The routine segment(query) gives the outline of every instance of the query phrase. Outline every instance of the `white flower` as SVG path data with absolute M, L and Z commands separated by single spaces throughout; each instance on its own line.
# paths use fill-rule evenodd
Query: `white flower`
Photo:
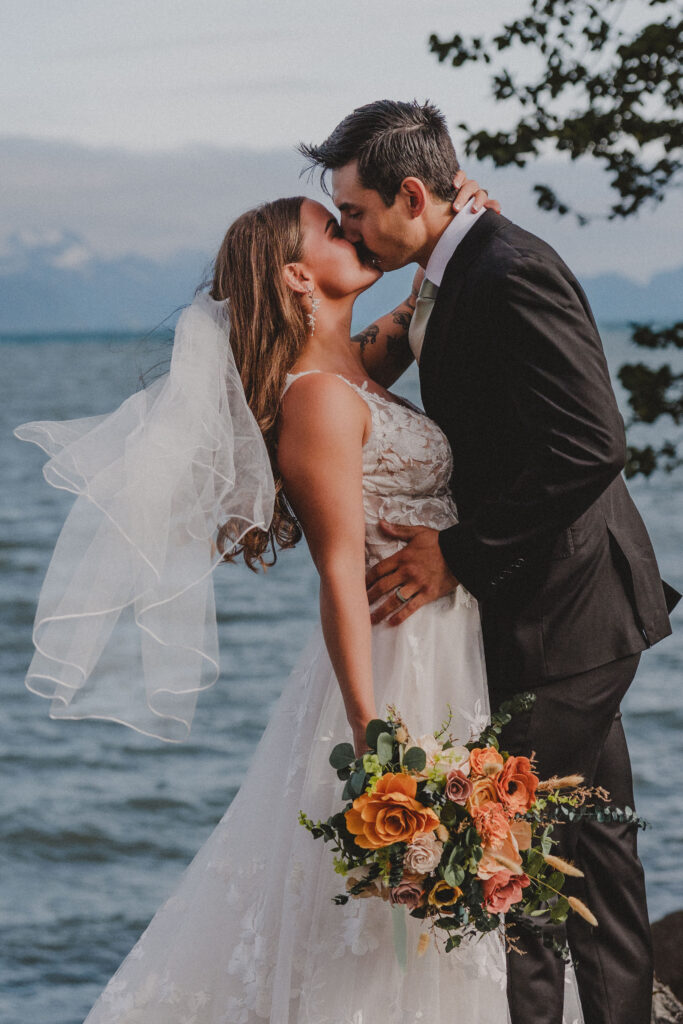
M 412 873 L 426 875 L 435 869 L 440 862 L 443 850 L 443 845 L 432 833 L 416 832 L 412 842 L 408 844 L 404 860 L 404 868 Z
M 426 764 L 424 769 L 419 774 L 424 777 L 427 777 L 434 766 L 438 757 L 442 752 L 442 746 L 435 738 L 433 734 L 425 734 L 416 740 L 415 745 L 423 750 L 426 756 Z
M 453 769 L 459 769 L 464 775 L 468 776 L 470 771 L 469 758 L 469 751 L 463 746 L 455 745 L 451 747 L 441 751 L 436 760 L 437 767 L 447 773 Z
M 416 741 L 416 745 L 422 748 L 426 755 L 426 764 L 420 775 L 426 779 L 435 768 L 443 775 L 456 768 L 460 769 L 465 775 L 469 775 L 469 751 L 463 746 L 455 745 L 444 750 L 442 745 L 431 733 L 422 736 Z

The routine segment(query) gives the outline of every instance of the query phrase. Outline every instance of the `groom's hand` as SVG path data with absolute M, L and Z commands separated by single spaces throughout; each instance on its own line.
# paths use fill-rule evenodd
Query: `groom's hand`
M 380 527 L 388 537 L 409 541 L 401 550 L 373 566 L 366 575 L 368 598 L 371 605 L 385 595 L 391 595 L 372 612 L 371 620 L 373 624 L 387 619 L 389 625 L 397 625 L 404 621 L 420 607 L 452 592 L 458 584 L 443 557 L 438 541 L 438 531 L 430 528 L 417 526 L 403 526 L 380 520 Z M 401 601 L 396 592 L 398 587 L 405 600 Z

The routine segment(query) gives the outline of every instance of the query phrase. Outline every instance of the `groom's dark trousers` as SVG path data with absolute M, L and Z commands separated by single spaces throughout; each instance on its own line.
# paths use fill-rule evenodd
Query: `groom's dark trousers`
M 589 783 L 606 787 L 616 804 L 633 806 L 630 766 L 618 706 L 633 677 L 641 652 L 671 632 L 668 613 L 679 595 L 662 583 L 649 537 L 621 476 L 626 454 L 623 423 L 616 404 L 598 332 L 585 295 L 569 269 L 548 245 L 489 210 L 469 231 L 448 263 L 427 328 L 420 360 L 421 392 L 426 411 L 443 428 L 453 451 L 452 489 L 460 522 L 439 535 L 441 550 L 453 573 L 480 602 L 492 703 L 525 688 L 537 692 L 533 711 L 513 721 L 503 743 L 513 753 L 535 754 L 541 776 L 581 771 Z M 600 922 L 598 929 L 573 916 L 566 932 L 575 960 L 586 1024 L 649 1024 L 652 981 L 648 918 L 634 826 L 584 824 L 557 827 L 558 851 L 576 860 L 586 875 L 575 891 L 582 893 Z M 562 1024 L 563 968 L 536 939 L 524 940 L 526 955 L 508 955 L 512 1024 Z

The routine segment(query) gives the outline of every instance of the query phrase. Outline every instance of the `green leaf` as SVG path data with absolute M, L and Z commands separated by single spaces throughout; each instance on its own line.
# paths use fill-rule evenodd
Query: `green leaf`
M 559 897 L 554 905 L 551 909 L 550 916 L 551 922 L 556 923 L 562 923 L 567 920 L 570 908 L 568 901 L 565 897 Z
M 460 886 L 464 880 L 465 876 L 465 872 L 464 868 L 460 865 L 454 865 L 452 871 L 455 886 Z
M 457 806 L 451 802 L 447 802 L 444 806 L 441 815 L 441 823 L 448 827 L 452 822 L 454 822 L 457 816 Z
M 410 747 L 405 753 L 403 760 L 403 766 L 410 771 L 414 771 L 418 772 L 423 770 L 426 765 L 426 753 L 421 747 Z
M 526 873 L 531 877 L 536 877 L 543 868 L 545 863 L 542 853 L 535 849 L 530 849 L 526 855 L 525 868 Z
M 329 762 L 334 769 L 341 769 L 346 767 L 355 760 L 355 752 L 353 746 L 349 743 L 343 743 L 335 745 L 329 757 Z
M 349 787 L 354 798 L 360 796 L 364 789 L 366 784 L 366 774 L 364 770 L 361 769 L 354 772 L 349 781 Z
M 377 751 L 377 743 L 379 735 L 391 729 L 387 722 L 380 719 L 373 719 L 368 724 L 366 728 L 366 741 L 368 745 L 372 750 Z
M 443 878 L 446 883 L 454 889 L 458 883 L 456 882 L 455 877 L 455 870 L 449 865 L 443 870 Z
M 381 732 L 377 739 L 377 755 L 381 765 L 385 765 L 391 762 L 393 755 L 393 749 L 394 739 L 392 734 L 385 732 Z
M 553 871 L 551 875 L 546 879 L 544 881 L 545 884 L 560 891 L 565 881 L 565 877 L 563 873 L 559 871 Z

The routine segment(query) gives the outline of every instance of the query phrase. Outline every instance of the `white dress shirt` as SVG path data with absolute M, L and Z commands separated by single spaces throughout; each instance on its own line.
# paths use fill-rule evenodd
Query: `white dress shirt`
M 445 269 L 456 249 L 467 233 L 485 211 L 483 208 L 473 214 L 471 210 L 472 198 L 462 210 L 457 213 L 441 235 L 429 259 L 425 272 L 425 281 L 430 281 L 436 288 L 440 287 Z M 417 362 L 419 362 L 424 336 L 424 332 L 428 318 L 423 316 L 421 320 L 419 332 L 409 331 L 409 344 Z

